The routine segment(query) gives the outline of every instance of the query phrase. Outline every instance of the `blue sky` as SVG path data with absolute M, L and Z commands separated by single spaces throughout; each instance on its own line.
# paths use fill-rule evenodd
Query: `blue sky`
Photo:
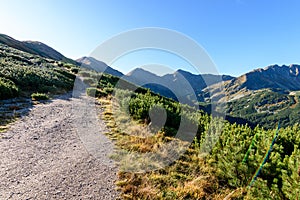
M 170 29 L 183 33 L 193 39 L 206 50 L 216 65 L 219 73 L 238 76 L 255 68 L 264 67 L 271 64 L 283 64 L 300 63 L 300 1 L 296 0 L 196 0 L 179 1 L 173 0 L 156 0 L 147 1 L 135 0 L 110 0 L 104 1 L 92 0 L 0 0 L 1 9 L 0 16 L 0 32 L 21 40 L 37 40 L 45 43 L 56 49 L 68 57 L 75 59 L 89 54 L 100 44 L 113 36 L 125 31 L 137 28 L 150 27 L 158 27 Z M 146 51 L 142 53 L 136 53 L 120 59 L 113 66 L 126 73 L 131 69 L 151 62 L 189 70 L 196 73 L 187 63 L 171 55 Z

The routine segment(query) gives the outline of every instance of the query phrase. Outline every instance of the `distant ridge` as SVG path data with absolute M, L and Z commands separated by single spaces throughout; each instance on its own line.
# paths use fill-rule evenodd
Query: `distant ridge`
M 83 57 L 76 60 L 76 61 L 82 65 L 84 67 L 91 69 L 93 69 L 99 72 L 105 72 L 105 73 L 113 75 L 118 77 L 122 77 L 124 74 L 108 66 L 107 64 L 92 57 Z
M 208 96 L 208 93 L 213 94 L 214 98 L 219 99 L 223 101 L 228 101 L 240 98 L 259 90 L 264 90 L 266 89 L 278 92 L 285 93 L 292 91 L 296 91 L 300 90 L 300 65 L 294 64 L 288 65 L 290 66 L 284 65 L 281 66 L 277 65 L 271 65 L 264 68 L 258 68 L 231 80 L 225 82 L 222 91 L 218 84 L 213 85 L 208 87 L 204 89 L 204 95 Z
M 51 47 L 43 43 L 36 41 L 19 41 L 11 37 L 4 34 L 0 34 L 0 43 L 4 44 L 8 46 L 25 52 L 41 56 L 42 57 L 65 62 L 71 63 L 77 65 L 79 64 L 75 61 L 71 59 L 67 58 L 57 51 Z
M 154 92 L 158 93 L 164 96 L 175 99 L 175 100 L 179 97 L 185 97 L 189 98 L 190 95 L 196 95 L 198 101 L 204 101 L 201 95 L 203 89 L 210 85 L 225 81 L 234 79 L 234 77 L 226 75 L 214 75 L 210 74 L 196 75 L 186 71 L 180 69 L 171 74 L 167 74 L 163 76 L 159 76 L 150 72 L 140 68 L 137 68 L 127 74 L 124 78 L 128 81 L 138 85 L 143 86 L 150 89 Z
M 172 73 L 160 76 L 141 68 L 136 68 L 126 75 L 119 71 L 112 68 L 103 62 L 91 57 L 83 57 L 75 61 L 67 58 L 52 48 L 40 42 L 30 41 L 19 41 L 0 33 L 0 45 L 5 49 L 14 49 L 21 50 L 20 54 L 28 57 L 26 64 L 32 63 L 31 58 L 37 55 L 42 57 L 70 63 L 76 64 L 80 66 L 113 75 L 119 77 L 137 85 L 147 88 L 154 92 L 166 97 L 171 98 L 182 103 L 196 105 L 200 102 L 199 107 L 209 113 L 214 109 L 217 112 L 225 112 L 227 120 L 241 124 L 247 124 L 254 128 L 258 124 L 270 129 L 276 125 L 276 119 L 280 120 L 283 127 L 299 122 L 300 98 L 300 65 L 296 64 L 284 65 L 280 66 L 276 64 L 253 70 L 238 77 L 234 77 L 226 75 L 200 74 L 194 74 L 180 69 Z M 215 109 L 219 103 L 226 105 L 223 111 Z M 53 61 L 46 59 L 46 61 L 51 63 Z
M 172 74 L 167 74 L 163 76 L 159 76 L 153 73 L 141 68 L 137 68 L 125 75 L 119 71 L 112 68 L 105 63 L 96 59 L 92 57 L 83 57 L 76 60 L 79 64 L 80 63 L 83 67 L 92 69 L 119 77 L 132 83 L 149 89 L 159 94 L 172 99 L 178 100 L 178 98 L 188 98 L 192 95 L 196 95 L 197 100 L 204 101 L 201 94 L 203 89 L 209 86 L 217 83 L 234 79 L 234 77 L 227 75 L 216 75 L 210 74 L 196 75 L 186 71 L 182 70 L 178 70 Z
M 230 84 L 240 84 L 241 88 L 247 87 L 245 88 L 252 90 L 256 90 L 264 88 L 278 89 L 289 90 L 300 90 L 300 65 L 292 64 L 288 66 L 284 65 L 281 66 L 277 65 L 272 65 L 268 66 L 263 69 L 262 68 L 254 70 L 239 77 Z

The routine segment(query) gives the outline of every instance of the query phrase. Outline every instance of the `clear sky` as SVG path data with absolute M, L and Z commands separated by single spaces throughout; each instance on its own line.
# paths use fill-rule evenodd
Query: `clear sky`
M 59 51 L 66 56 L 74 59 L 88 55 L 100 44 L 116 34 L 132 29 L 147 27 L 161 27 L 178 31 L 192 38 L 206 50 L 216 65 L 219 72 L 223 74 L 240 75 L 255 68 L 264 67 L 271 64 L 283 64 L 300 63 L 300 1 L 296 0 L 188 0 L 109 0 L 104 1 L 96 0 L 0 0 L 0 32 L 11 36 L 19 40 L 37 40 L 45 43 Z M 159 58 L 164 58 L 164 64 L 172 65 L 176 68 L 185 68 L 185 63 L 169 56 L 156 56 L 156 60 L 149 55 L 147 59 L 137 53 L 136 57 L 141 56 L 135 60 L 135 55 L 130 55 L 125 59 L 117 61 L 114 66 L 125 73 L 132 68 L 149 62 L 160 63 Z M 171 60 L 166 61 L 167 57 Z

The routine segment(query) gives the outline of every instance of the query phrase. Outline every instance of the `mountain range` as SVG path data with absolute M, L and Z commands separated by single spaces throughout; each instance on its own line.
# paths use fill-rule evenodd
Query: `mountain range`
M 299 72 L 300 68 L 300 65 L 294 64 L 288 65 L 290 66 L 285 65 L 281 66 L 277 65 L 271 65 L 264 68 L 259 68 L 235 78 L 231 80 L 226 81 L 222 83 L 222 88 L 220 84 L 211 85 L 203 90 L 203 96 L 210 96 L 216 100 L 227 101 L 235 100 L 257 91 L 265 89 L 269 89 L 275 92 L 286 93 L 292 91 L 296 91 L 300 90 L 300 76 Z
M 166 97 L 180 101 L 191 100 L 203 103 L 206 107 L 214 103 L 225 102 L 227 106 L 226 111 L 227 115 L 244 119 L 255 124 L 265 121 L 264 126 L 272 126 L 276 123 L 276 119 L 280 119 L 284 124 L 289 125 L 289 123 L 298 121 L 298 117 L 300 109 L 298 102 L 300 92 L 300 65 L 295 64 L 279 66 L 280 65 L 272 65 L 254 70 L 237 77 L 226 75 L 219 75 L 205 74 L 197 75 L 180 69 L 171 74 L 160 76 L 145 70 L 141 68 L 137 68 L 127 74 L 121 72 L 112 68 L 103 62 L 91 57 L 84 57 L 80 58 L 75 61 L 66 57 L 54 49 L 45 44 L 35 41 L 18 41 L 7 35 L 0 34 L 0 43 L 19 50 L 46 58 L 69 63 L 113 75 L 133 83 L 147 88 Z M 268 123 L 271 121 L 275 123 Z
M 174 91 L 181 96 L 186 96 L 193 92 L 197 95 L 199 101 L 211 100 L 211 98 L 218 101 L 228 101 L 240 98 L 255 91 L 266 89 L 270 89 L 273 91 L 280 92 L 295 91 L 300 90 L 300 77 L 299 75 L 300 65 L 292 64 L 288 66 L 271 65 L 264 68 L 259 68 L 238 77 L 234 77 L 229 75 L 224 75 L 202 74 L 197 75 L 180 69 L 171 74 L 160 76 L 141 68 L 137 68 L 125 75 L 102 62 L 90 57 L 84 57 L 77 60 L 77 62 L 81 63 L 86 67 L 90 66 L 93 69 L 97 69 L 101 71 L 106 70 L 105 72 L 122 78 L 137 85 L 145 87 L 166 97 L 174 98 Z M 188 90 L 190 86 L 193 90 Z
M 300 65 L 295 64 L 279 66 L 280 65 L 271 65 L 264 68 L 256 69 L 238 77 L 234 77 L 227 75 L 216 75 L 208 74 L 196 75 L 183 70 L 178 70 L 171 74 L 160 76 L 141 68 L 137 68 L 125 75 L 115 70 L 100 62 L 106 68 L 106 72 L 117 75 L 122 78 L 137 85 L 145 87 L 166 97 L 185 103 L 195 103 L 194 101 L 202 102 L 200 107 L 207 112 L 211 112 L 214 104 L 225 103 L 225 111 L 227 120 L 241 124 L 247 124 L 253 127 L 259 125 L 268 128 L 272 128 L 276 127 L 278 122 L 283 126 L 293 125 L 299 121 L 300 109 L 299 101 L 300 97 L 300 78 L 299 73 L 300 69 Z M 85 64 L 94 63 L 92 58 L 85 57 Z M 193 100 L 193 94 L 197 95 Z M 78 62 L 82 62 L 79 58 Z M 91 67 L 96 69 L 96 66 Z
M 286 66 L 271 65 L 264 68 L 259 68 L 238 77 L 234 77 L 229 75 L 220 75 L 206 74 L 196 75 L 180 69 L 171 74 L 160 76 L 145 70 L 141 68 L 137 68 L 125 75 L 121 72 L 112 68 L 103 62 L 91 57 L 84 57 L 80 58 L 75 61 L 66 57 L 48 45 L 35 41 L 19 41 L 9 36 L 0 33 L 0 42 L 6 45 L 28 53 L 34 54 L 43 57 L 59 61 L 67 62 L 98 71 L 104 72 L 124 79 L 140 86 L 143 86 L 168 97 L 174 97 L 171 93 L 180 87 L 179 95 L 185 96 L 190 94 L 187 87 L 182 85 L 185 81 L 191 87 L 198 97 L 200 101 L 204 101 L 208 93 L 213 97 L 223 100 L 230 100 L 239 98 L 250 92 L 267 88 L 275 91 L 295 91 L 300 90 L 300 80 L 299 71 L 300 65 L 293 64 Z
M 218 75 L 208 74 L 196 75 L 186 71 L 180 69 L 176 71 L 172 74 L 168 74 L 161 76 L 159 76 L 151 72 L 145 70 L 141 68 L 137 68 L 133 70 L 127 74 L 124 74 L 119 71 L 112 68 L 105 63 L 94 58 L 90 57 L 83 57 L 76 60 L 83 67 L 95 70 L 99 72 L 103 72 L 119 77 L 134 84 L 148 88 L 153 91 L 166 97 L 171 98 L 176 100 L 181 99 L 185 102 L 184 98 L 191 97 L 195 93 L 195 98 L 199 101 L 204 101 L 201 94 L 203 89 L 209 86 L 217 83 L 234 79 L 234 77 L 227 75 Z

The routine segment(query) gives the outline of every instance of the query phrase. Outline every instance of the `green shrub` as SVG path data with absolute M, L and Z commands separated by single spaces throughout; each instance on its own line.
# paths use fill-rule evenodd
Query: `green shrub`
M 54 71 L 55 71 L 66 77 L 71 79 L 75 79 L 76 77 L 77 76 L 69 72 L 62 69 L 54 69 Z
M 90 73 L 86 71 L 80 71 L 79 74 L 83 77 L 90 77 Z
M 96 96 L 97 88 L 90 87 L 92 88 L 88 88 L 86 89 L 86 93 L 88 96 L 95 97 Z
M 71 72 L 77 74 L 79 71 L 79 69 L 74 67 L 72 67 L 71 70 Z
M 12 98 L 18 96 L 18 92 L 19 92 L 18 88 L 13 81 L 10 80 L 5 78 L 0 77 L 0 99 L 5 99 Z
M 98 79 L 99 81 L 102 75 L 102 73 L 93 73 L 89 76 L 92 78 L 93 78 L 98 81 Z
M 98 88 L 91 87 L 86 89 L 86 94 L 91 97 L 96 97 L 100 98 L 101 97 L 105 97 L 109 95 L 110 94 L 112 93 L 109 93 L 105 90 L 98 89 Z
M 114 90 L 114 88 L 110 87 L 105 87 L 107 88 L 103 88 L 103 92 L 107 94 L 112 94 Z
M 41 85 L 43 86 L 38 87 L 36 92 L 43 93 L 54 93 L 56 90 L 57 89 L 53 86 Z
M 68 69 L 73 69 L 73 65 L 71 64 L 64 64 L 64 67 Z
M 32 100 L 48 100 L 49 98 L 50 97 L 46 94 L 42 93 L 33 93 L 31 96 Z
M 108 96 L 108 94 L 111 94 L 106 92 L 108 91 L 104 90 L 99 90 L 99 88 L 96 92 L 96 97 L 104 97 Z
M 61 91 L 66 91 L 72 89 L 74 83 L 75 75 L 61 68 L 58 68 L 54 62 L 41 58 L 36 58 L 30 54 L 28 55 L 23 52 L 15 50 L 11 48 L 5 47 L 0 45 L 0 52 L 2 52 L 0 59 L 0 77 L 10 80 L 15 84 L 17 88 L 24 93 L 31 93 L 35 92 L 46 93 L 50 92 L 53 93 Z M 8 94 L 2 90 L 1 93 L 2 98 L 9 98 L 15 96 L 17 92 L 11 92 L 14 94 Z
M 84 78 L 83 82 L 89 85 L 92 85 L 96 83 L 96 80 L 93 78 L 91 78 L 87 77 L 89 78 Z

